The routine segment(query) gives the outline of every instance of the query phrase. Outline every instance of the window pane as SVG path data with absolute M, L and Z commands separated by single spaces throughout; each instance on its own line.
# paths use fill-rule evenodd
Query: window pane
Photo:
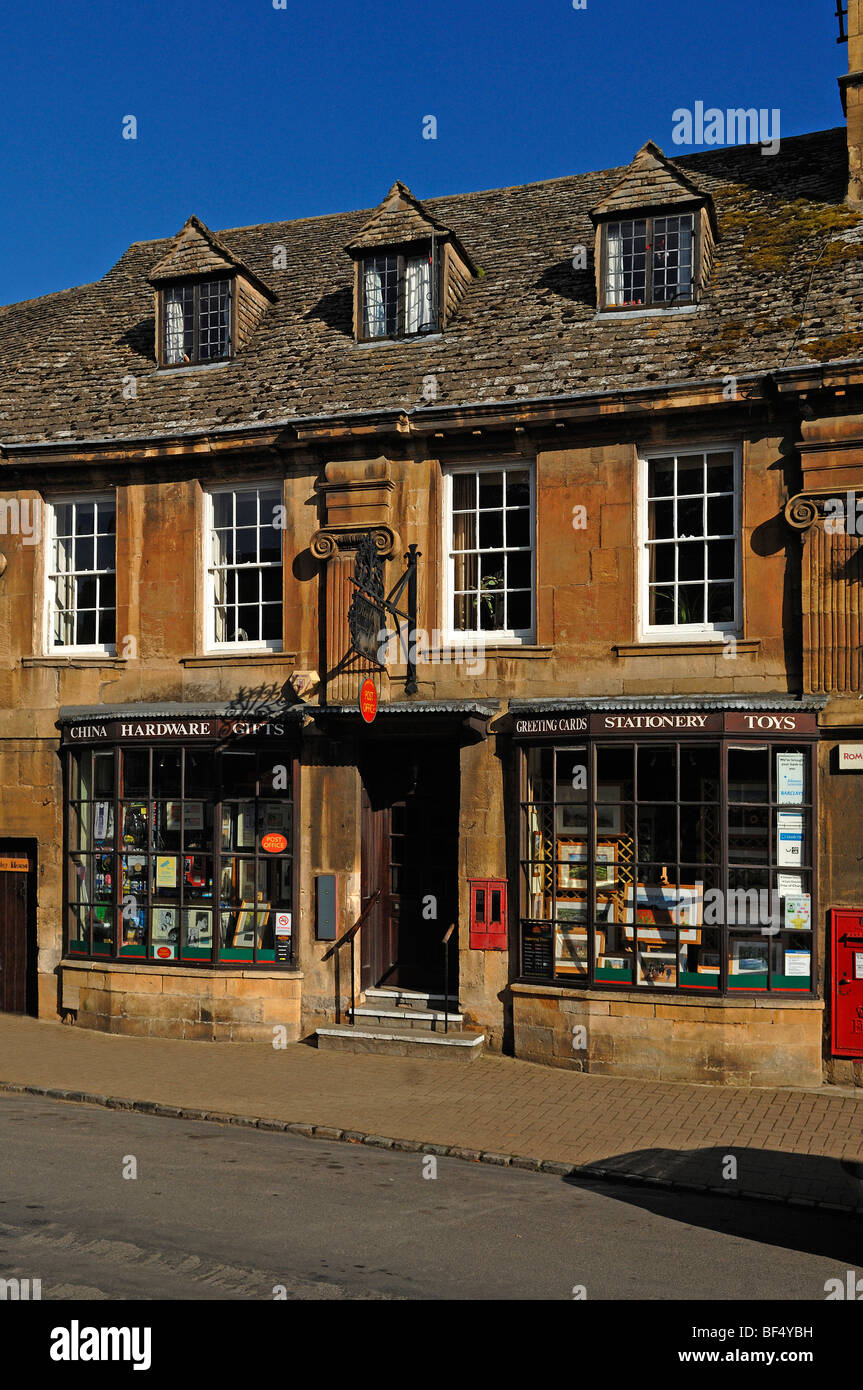
M 751 747 L 733 747 L 728 749 L 728 799 L 732 802 L 746 802 L 763 803 L 768 800 L 768 749 L 766 745 Z
M 501 474 L 482 471 L 479 475 L 479 509 L 501 508 L 503 504 L 503 479 Z

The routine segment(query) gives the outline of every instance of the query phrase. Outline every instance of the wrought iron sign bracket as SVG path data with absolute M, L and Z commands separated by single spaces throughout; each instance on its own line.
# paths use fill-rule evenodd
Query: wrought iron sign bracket
M 407 568 L 386 597 L 383 588 L 383 561 L 370 536 L 363 539 L 357 549 L 354 577 L 348 577 L 356 590 L 348 612 L 348 623 L 351 636 L 351 650 L 384 670 L 387 664 L 379 659 L 381 629 L 386 629 L 386 615 L 405 621 L 408 627 L 408 641 L 405 648 L 406 674 L 405 692 L 410 695 L 417 692 L 415 652 L 417 609 L 417 572 L 420 553 L 416 545 L 410 544 L 404 556 Z M 407 589 L 406 611 L 396 605 Z M 402 638 L 401 623 L 395 625 L 401 642 Z

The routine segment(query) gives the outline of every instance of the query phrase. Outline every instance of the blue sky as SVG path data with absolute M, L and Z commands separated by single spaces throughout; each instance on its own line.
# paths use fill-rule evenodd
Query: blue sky
M 420 198 L 520 183 L 624 163 L 650 137 L 671 155 L 683 153 L 671 140 L 673 110 L 695 106 L 780 108 L 783 137 L 842 124 L 836 77 L 847 68 L 847 46 L 836 44 L 835 0 L 652 0 L 588 0 L 583 11 L 564 0 L 290 0 L 279 10 L 271 0 L 55 0 L 48 6 L 6 6 L 3 19 L 4 83 L 0 136 L 4 194 L 0 208 L 0 304 L 101 278 L 131 242 L 174 234 L 192 211 L 214 229 L 375 206 L 397 176 Z M 137 139 L 122 139 L 123 117 L 136 117 Z M 422 138 L 423 117 L 436 117 L 437 139 Z

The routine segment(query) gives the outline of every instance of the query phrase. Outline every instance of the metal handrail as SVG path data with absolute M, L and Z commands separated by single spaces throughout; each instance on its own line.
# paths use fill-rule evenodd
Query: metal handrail
M 355 952 L 354 943 L 357 934 L 381 895 L 380 888 L 375 893 L 360 914 L 353 925 L 342 935 L 324 955 L 322 959 L 326 961 L 338 951 L 346 942 L 350 942 L 351 948 L 351 1002 L 350 1017 L 351 1025 L 355 1027 Z M 337 991 L 337 1012 L 340 1018 L 341 1007 L 339 995 Z
M 456 924 L 454 921 L 449 927 L 442 939 L 442 943 L 444 951 L 444 998 L 445 1010 L 444 1031 L 446 1035 L 448 1031 L 449 999 L 450 1001 L 449 986 L 449 971 L 448 967 L 449 951 L 449 941 L 452 934 L 455 929 Z

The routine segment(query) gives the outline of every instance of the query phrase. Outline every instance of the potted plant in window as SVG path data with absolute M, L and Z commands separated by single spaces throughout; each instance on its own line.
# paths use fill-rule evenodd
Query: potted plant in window
M 480 586 L 483 596 L 481 603 L 483 602 L 488 611 L 492 626 L 495 626 L 495 606 L 493 596 L 494 591 L 503 589 L 503 575 L 489 575 L 482 580 Z

